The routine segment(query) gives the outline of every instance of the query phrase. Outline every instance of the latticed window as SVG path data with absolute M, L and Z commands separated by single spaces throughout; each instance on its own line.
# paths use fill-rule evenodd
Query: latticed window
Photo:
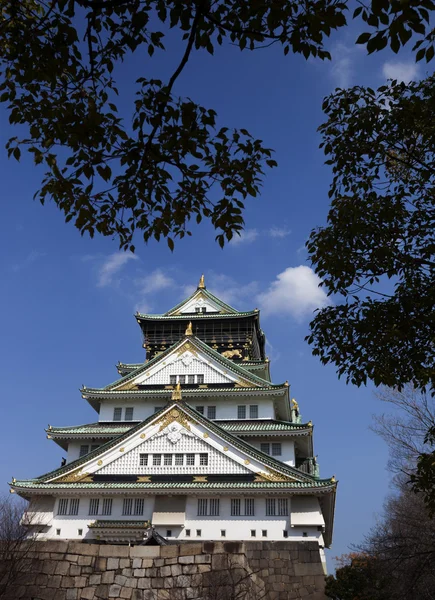
M 198 412 L 203 415 L 204 413 L 204 406 L 196 406 L 196 408 L 197 412 Z
M 126 421 L 130 421 L 133 420 L 134 408 L 135 407 L 127 407 L 125 410 L 125 419 Z
M 80 500 L 78 498 L 74 498 L 70 500 L 69 515 L 74 515 L 72 516 L 78 515 L 79 509 L 79 504 Z
M 164 457 L 164 465 L 168 466 L 172 466 L 173 455 L 171 454 L 165 454 Z
M 186 457 L 186 465 L 189 466 L 194 466 L 195 464 L 195 454 L 187 454 Z
M 179 383 L 182 385 L 186 384 L 185 383 L 186 378 L 185 375 L 179 375 Z
M 207 409 L 207 417 L 210 419 L 216 419 L 216 406 L 208 406 Z
M 266 516 L 275 516 L 276 514 L 276 499 L 274 498 L 269 498 L 267 499 L 266 500 Z
M 153 457 L 153 465 L 156 466 L 160 466 L 161 464 L 161 454 L 154 454 Z
M 195 382 L 195 376 L 193 375 L 188 375 L 188 379 L 187 383 L 190 384 L 194 384 Z
M 246 417 L 246 406 L 244 405 L 240 405 L 237 407 L 237 411 L 238 419 L 245 419 Z
M 114 407 L 113 420 L 116 421 L 121 421 L 122 417 L 122 408 L 118 407 L 116 407 L 115 409 Z
M 137 515 L 143 515 L 144 511 L 144 499 L 142 498 L 136 498 L 134 502 L 134 514 Z
M 255 512 L 255 502 L 254 498 L 246 498 L 245 501 L 245 515 L 248 516 L 254 516 Z
M 197 375 L 197 383 L 200 384 L 204 384 L 204 375 Z
M 90 499 L 89 510 L 89 515 L 98 515 L 99 509 L 99 499 L 97 498 L 92 498 Z
M 112 498 L 104 498 L 102 504 L 102 515 L 108 516 L 112 514 L 112 510 L 113 500 Z
M 139 462 L 140 466 L 148 466 L 148 454 L 140 454 L 139 458 Z
M 281 443 L 273 443 L 271 444 L 272 450 L 272 456 L 281 456 L 282 452 L 282 448 Z
M 58 514 L 61 515 L 67 515 L 68 509 L 68 499 L 62 498 L 59 501 L 58 510 Z
M 208 501 L 207 499 L 199 498 L 198 501 L 198 516 L 207 516 Z
M 270 454 L 270 444 L 268 443 L 261 443 L 260 445 L 260 449 L 263 453 Z
M 258 405 L 250 405 L 250 409 L 249 414 L 250 414 L 250 418 L 255 419 L 259 418 L 258 417 Z
M 122 514 L 125 515 L 130 515 L 132 514 L 133 504 L 133 499 L 131 498 L 125 498 L 123 501 L 123 509 Z
M 279 498 L 278 501 L 278 515 L 281 516 L 286 516 L 289 514 L 288 505 L 288 499 L 286 498 Z
M 209 509 L 209 515 L 212 516 L 219 516 L 219 499 L 212 498 L 211 500 L 210 498 Z
M 184 463 L 184 455 L 182 454 L 176 454 L 175 457 L 175 465 L 178 466 L 182 466 Z
M 241 500 L 238 498 L 234 499 L 231 499 L 231 516 L 240 516 L 241 512 Z
M 80 448 L 79 457 L 82 457 L 88 454 L 89 452 L 89 445 L 81 445 Z
M 170 375 L 170 383 L 171 385 L 175 385 L 177 383 L 176 379 L 177 379 L 176 375 Z
M 200 465 L 203 466 L 207 466 L 208 464 L 208 454 L 206 453 L 201 453 L 200 456 Z

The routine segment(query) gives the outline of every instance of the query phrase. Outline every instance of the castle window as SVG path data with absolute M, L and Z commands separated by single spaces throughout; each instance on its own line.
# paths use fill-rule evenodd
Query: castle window
M 208 454 L 206 453 L 201 453 L 200 456 L 200 466 L 208 466 Z
M 216 499 L 212 498 L 210 499 L 209 508 L 209 515 L 212 516 L 219 516 L 219 505 L 220 503 L 218 498 Z
M 99 507 L 99 499 L 97 498 L 92 498 L 90 499 L 89 510 L 89 515 L 93 516 L 98 515 Z
M 282 452 L 282 447 L 281 443 L 273 443 L 271 444 L 272 448 L 272 456 L 281 456 Z
M 246 417 L 246 407 L 245 405 L 241 405 L 237 407 L 237 418 L 240 419 L 245 419 Z
M 140 462 L 140 466 L 147 466 L 148 464 L 148 454 L 140 454 L 139 460 Z
M 113 420 L 114 421 L 121 421 L 122 417 L 122 408 L 120 407 L 116 407 L 115 409 L 114 407 Z
M 173 456 L 172 454 L 165 454 L 164 457 L 164 465 L 167 466 L 172 466 Z
M 140 499 L 135 499 L 134 506 L 134 515 L 143 515 L 144 511 L 144 499 L 142 498 L 138 498 Z
M 263 453 L 270 454 L 270 444 L 268 443 L 261 443 L 260 445 L 260 449 Z
M 194 384 L 195 382 L 195 376 L 193 375 L 188 375 L 187 380 L 188 384 Z
M 276 502 L 275 498 L 269 498 L 267 499 L 266 500 L 266 516 L 275 516 L 276 514 Z
M 218 498 L 212 498 L 209 500 L 205 498 L 198 498 L 198 516 L 219 516 L 220 502 Z
M 196 535 L 197 537 L 201 537 L 202 531 L 199 529 L 196 530 Z
M 153 466 L 160 466 L 161 464 L 161 454 L 154 454 L 153 457 Z
M 80 448 L 79 457 L 82 457 L 88 454 L 89 452 L 89 445 L 81 445 Z
M 207 516 L 208 502 L 208 500 L 207 499 L 199 498 L 198 501 L 198 516 Z
M 83 535 L 83 529 L 78 529 L 78 535 L 81 536 Z
M 172 537 L 172 530 L 167 530 L 166 533 L 166 537 Z
M 308 537 L 308 532 L 303 532 L 302 535 L 304 537 Z
M 288 499 L 286 498 L 279 498 L 278 501 L 278 515 L 281 516 L 286 516 L 289 514 L 288 505 Z
M 179 375 L 179 381 L 180 385 L 184 385 L 185 384 L 186 376 L 184 375 Z
M 241 500 L 238 498 L 234 499 L 231 499 L 231 516 L 240 516 L 241 512 Z
M 68 499 L 62 498 L 59 501 L 58 510 L 58 514 L 61 515 L 67 515 L 68 511 Z
M 185 535 L 186 537 L 190 537 L 191 535 L 191 531 L 190 529 L 186 529 L 185 531 Z
M 250 405 L 250 409 L 249 414 L 250 414 L 250 418 L 255 419 L 259 418 L 258 417 L 258 405 Z
M 59 536 L 61 535 L 61 529 L 56 529 L 56 535 Z
M 203 415 L 204 415 L 204 406 L 196 406 L 196 408 L 197 412 L 198 412 Z
M 175 380 L 177 379 L 176 375 L 170 375 L 170 384 L 172 385 L 176 385 L 177 381 Z
M 127 407 L 125 410 L 125 419 L 126 421 L 130 421 L 133 420 L 134 407 Z
M 262 537 L 267 537 L 267 530 L 262 530 Z
M 175 457 L 175 465 L 178 466 L 182 466 L 184 463 L 184 455 L 182 454 L 176 454 Z
M 254 498 L 245 498 L 245 516 L 254 516 L 255 512 L 255 502 Z
M 111 498 L 105 498 L 103 499 L 102 508 L 102 515 L 106 516 L 110 516 L 112 513 L 112 509 L 113 499 Z
M 200 384 L 204 384 L 204 375 L 197 375 L 197 383 Z
M 186 457 L 186 465 L 189 466 L 194 466 L 195 464 L 195 454 L 187 454 Z
M 133 504 L 133 499 L 131 498 L 125 498 L 123 501 L 123 509 L 122 514 L 128 516 L 132 514 Z
M 284 538 L 288 538 L 288 530 L 283 530 L 283 536 Z
M 251 537 L 256 537 L 256 530 L 251 530 Z
M 226 530 L 221 530 L 221 537 L 226 537 Z
M 78 498 L 74 498 L 70 500 L 69 515 L 75 516 L 78 515 L 79 509 L 79 504 L 80 500 Z
M 208 406 L 207 409 L 207 418 L 213 420 L 211 419 L 216 419 L 216 406 Z

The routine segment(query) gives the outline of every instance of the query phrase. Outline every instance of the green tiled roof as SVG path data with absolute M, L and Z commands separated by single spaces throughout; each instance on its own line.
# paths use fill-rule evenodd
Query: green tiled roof
M 230 420 L 216 420 L 215 422 L 226 431 L 233 433 L 240 432 L 240 433 L 263 432 L 309 431 L 310 427 L 306 424 L 299 424 L 282 421 L 272 420 L 240 420 L 236 421 Z M 91 435 L 95 434 L 102 435 L 120 435 L 130 430 L 137 422 L 118 424 L 119 423 L 93 423 L 68 427 L 53 427 L 47 431 L 53 438 L 57 435 Z
M 113 446 L 127 438 L 133 433 L 154 420 L 162 413 L 174 406 L 176 406 L 197 421 L 220 437 L 249 455 L 254 457 L 261 462 L 268 465 L 279 472 L 307 481 L 315 482 L 317 479 L 310 475 L 303 473 L 297 469 L 289 466 L 269 455 L 262 452 L 233 434 L 224 430 L 223 428 L 199 413 L 189 405 L 183 402 L 173 402 L 172 404 L 162 409 L 136 425 L 123 434 L 107 442 L 88 454 L 59 468 L 40 476 L 37 480 L 41 483 L 75 470 L 82 465 L 102 454 Z
M 214 303 L 221 307 L 227 313 L 238 313 L 238 311 L 215 296 L 204 287 L 200 288 L 198 287 L 189 297 L 179 303 L 174 307 L 165 313 L 165 315 L 169 315 L 181 307 L 189 302 L 195 295 L 199 293 L 206 297 Z
M 97 520 L 89 524 L 89 528 L 123 528 L 121 529 L 130 528 L 142 528 L 147 529 L 151 526 L 149 521 L 139 521 L 141 520 L 133 521 L 135 520 L 128 521 L 106 520 Z
M 198 319 L 224 319 L 246 317 L 258 315 L 259 311 L 252 311 L 231 313 L 192 313 L 172 315 L 160 314 L 148 314 L 138 313 L 135 315 L 136 319 L 143 320 L 185 320 L 190 321 Z
M 99 482 L 83 483 L 79 482 L 73 483 L 42 483 L 37 480 L 17 480 L 9 485 L 14 488 L 35 489 L 103 489 L 145 489 L 149 490 L 172 489 L 199 489 L 203 490 L 248 489 L 252 490 L 273 489 L 320 489 L 330 487 L 335 490 L 336 482 L 330 479 L 322 480 L 319 479 L 306 482 L 273 482 L 269 481 L 263 482 L 158 482 Z
M 288 388 L 282 384 L 274 385 L 270 384 L 269 386 L 257 387 L 243 387 L 245 386 L 214 388 L 216 387 L 198 388 L 194 388 L 182 387 L 182 395 L 200 395 L 204 396 L 205 393 L 211 394 L 215 393 L 223 393 L 234 394 L 246 392 L 285 392 Z M 103 388 L 93 388 L 85 387 L 80 390 L 85 398 L 100 397 L 110 394 L 110 396 L 125 395 L 151 396 L 162 395 L 170 399 L 173 391 L 173 388 L 161 389 L 122 390 L 115 390 Z
M 244 369 L 242 365 L 236 363 L 226 358 L 195 336 L 188 336 L 189 341 L 200 350 L 218 362 L 227 369 L 238 374 L 258 386 L 269 388 L 278 388 L 284 384 L 273 384 L 262 378 Z M 160 354 L 147 362 L 142 364 L 139 368 L 131 372 L 103 388 L 84 388 L 83 391 L 96 390 L 111 390 L 116 386 L 123 384 L 154 365 L 162 361 L 178 347 L 187 338 L 184 338 L 177 342 Z M 143 393 L 145 390 L 141 390 Z

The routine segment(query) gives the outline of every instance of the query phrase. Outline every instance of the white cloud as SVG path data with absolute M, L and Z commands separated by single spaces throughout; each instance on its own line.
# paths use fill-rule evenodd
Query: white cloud
M 229 276 L 222 274 L 210 273 L 207 277 L 206 283 L 209 290 L 216 296 L 228 304 L 234 306 L 235 308 L 243 310 L 246 306 L 247 300 L 249 305 L 247 308 L 252 309 L 251 303 L 253 297 L 257 294 L 259 287 L 256 281 L 241 284 Z
M 330 73 L 335 82 L 336 86 L 340 88 L 345 88 L 350 87 L 354 70 L 354 55 L 357 50 L 353 47 L 349 47 L 341 43 L 336 44 L 331 53 L 332 57 L 331 63 Z
M 391 79 L 406 83 L 408 83 L 412 80 L 415 80 L 418 76 L 419 70 L 419 66 L 414 62 L 408 61 L 410 62 L 384 62 L 382 69 L 383 76 L 387 79 Z
M 278 275 L 275 281 L 271 284 L 266 292 L 258 295 L 258 299 L 261 305 L 263 314 L 287 314 L 300 321 L 305 317 L 311 315 L 315 309 L 325 306 L 330 303 L 328 298 L 322 288 L 319 287 L 321 280 L 310 267 L 302 265 L 295 267 L 290 267 Z
M 165 274 L 161 269 L 157 269 L 145 277 L 137 279 L 135 283 L 139 288 L 141 293 L 145 295 L 153 293 L 172 286 L 174 285 L 174 280 L 170 277 Z
M 244 243 L 251 243 L 255 241 L 259 235 L 258 229 L 247 229 L 240 232 L 240 235 L 236 234 L 234 236 L 229 243 L 231 245 L 238 245 Z
M 117 275 L 126 263 L 132 260 L 137 260 L 138 257 L 134 254 L 127 252 L 116 252 L 108 257 L 100 267 L 98 271 L 98 276 L 97 287 L 105 287 L 113 283 L 115 275 Z
M 270 237 L 275 238 L 283 238 L 291 234 L 292 233 L 290 229 L 275 227 L 273 227 L 269 229 L 268 233 Z
M 32 250 L 21 262 L 13 264 L 10 269 L 15 272 L 18 272 L 30 266 L 41 258 L 45 257 L 47 253 L 36 251 L 37 250 Z

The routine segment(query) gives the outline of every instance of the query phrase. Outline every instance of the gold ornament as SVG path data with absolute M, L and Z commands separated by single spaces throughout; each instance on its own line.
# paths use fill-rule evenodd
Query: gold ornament
M 179 381 L 176 385 L 176 386 L 172 393 L 172 400 L 177 401 L 182 400 L 181 385 Z
M 103 463 L 104 462 L 100 459 L 97 463 L 98 466 L 101 466 Z
M 141 439 L 145 439 L 146 436 L 145 433 L 142 433 L 140 436 Z
M 167 413 L 156 423 L 160 423 L 159 431 L 161 431 L 173 422 L 175 421 L 179 423 L 186 429 L 190 431 L 190 425 L 185 415 L 179 411 L 174 409 Z M 192 422 L 196 422 L 190 416 L 189 418 Z
M 201 289 L 205 289 L 205 287 L 204 274 L 202 274 L 199 281 L 198 288 Z
M 185 332 L 185 336 L 192 336 L 193 334 L 192 326 L 192 322 L 190 321 L 187 327 Z
M 222 448 L 224 449 L 223 450 L 226 452 L 230 449 L 226 446 Z
M 208 438 L 209 436 L 209 435 L 206 431 L 203 435 L 204 438 Z

